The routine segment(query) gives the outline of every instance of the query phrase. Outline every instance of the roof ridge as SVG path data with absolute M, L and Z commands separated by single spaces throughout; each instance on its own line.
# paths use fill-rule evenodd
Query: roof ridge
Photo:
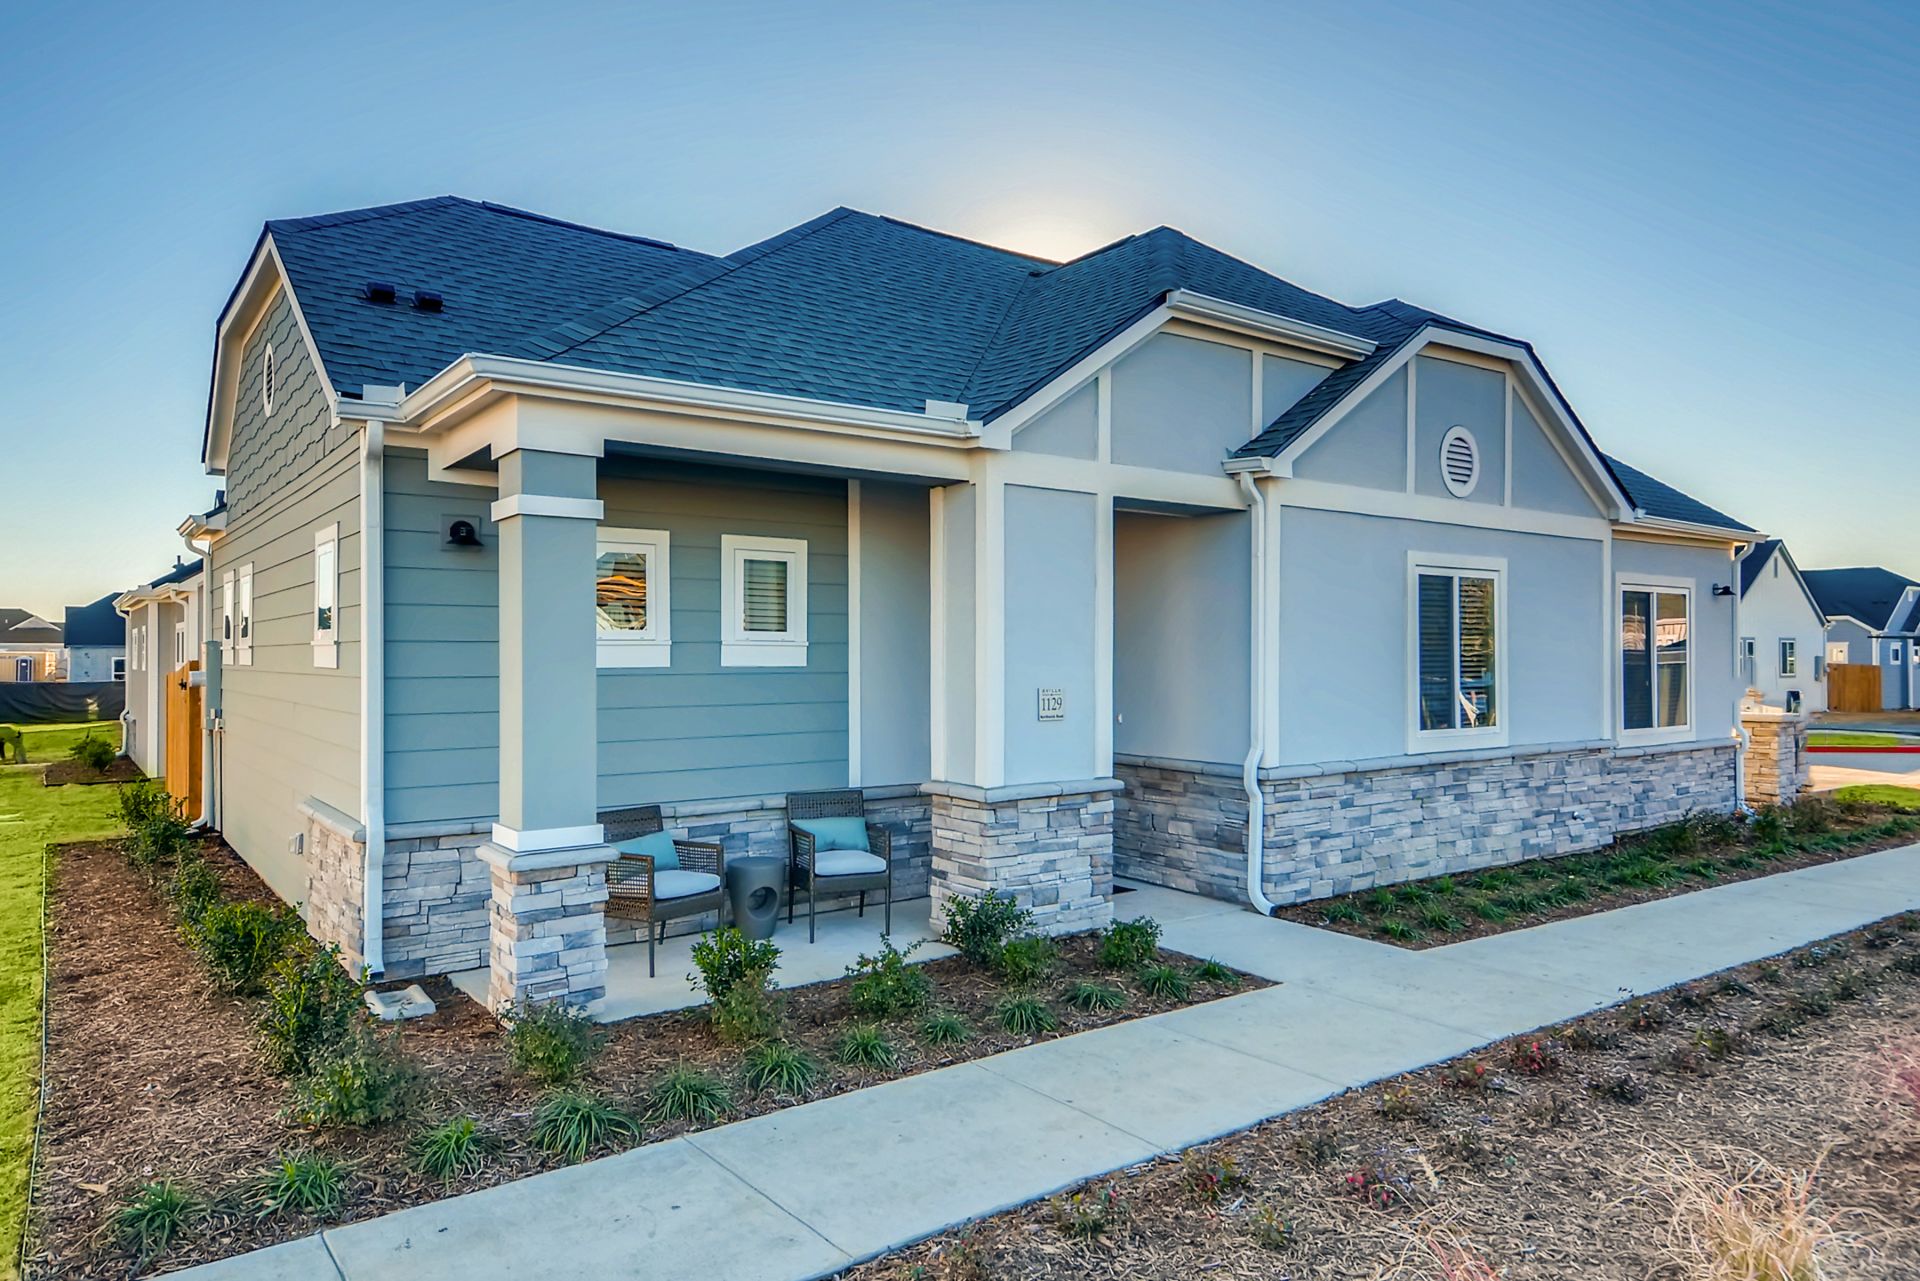
M 915 223 L 890 215 L 868 213 L 864 211 L 843 206 L 842 210 L 847 213 L 869 218 L 938 238 L 969 245 L 1029 262 L 1039 263 L 1054 267 L 1062 265 L 1059 261 L 1038 255 L 1022 252 L 974 238 Z
M 316 230 L 365 222 L 450 204 L 463 204 L 477 207 L 482 203 L 450 194 L 414 200 L 284 219 L 268 219 L 265 225 L 269 229 L 282 228 L 299 231 Z
M 493 213 L 520 218 L 615 239 L 683 253 L 696 253 L 705 258 L 714 257 L 700 251 L 687 249 L 674 243 L 636 234 L 616 231 L 490 201 L 472 202 L 479 208 Z

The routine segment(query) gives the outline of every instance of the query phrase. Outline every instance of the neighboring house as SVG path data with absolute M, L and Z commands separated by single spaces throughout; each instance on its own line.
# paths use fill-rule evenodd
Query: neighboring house
M 0 683 L 54 681 L 60 678 L 63 655 L 63 641 L 60 627 L 24 609 L 0 607 Z
M 673 830 L 784 854 L 783 794 L 826 786 L 864 789 L 870 817 L 892 827 L 900 895 L 1011 891 L 1056 933 L 1109 920 L 1114 873 L 1264 904 L 1602 844 L 1618 832 L 1736 805 L 1735 556 L 1757 533 L 1600 452 L 1527 344 L 1395 300 L 1354 308 L 1314 295 L 1163 227 L 1059 264 L 843 208 L 723 258 L 455 197 L 268 224 L 219 321 L 203 462 L 227 484 L 222 507 L 181 527 L 206 546 L 211 632 L 221 640 L 213 816 L 228 840 L 354 964 L 397 976 L 492 965 L 491 1002 L 598 996 L 614 931 L 600 914 L 603 810 L 657 802 Z
M 1881 567 L 1856 567 L 1805 571 L 1806 582 L 1829 621 L 1827 648 L 1829 663 L 1869 664 L 1880 668 L 1883 710 L 1920 708 L 1920 656 L 1915 653 L 1916 642 L 1920 642 L 1920 583 Z
M 1758 690 L 1767 705 L 1784 708 L 1792 694 L 1798 694 L 1802 711 L 1826 710 L 1826 618 L 1784 543 L 1776 538 L 1753 545 L 1740 559 L 1740 678 L 1748 688 Z
M 122 619 L 128 635 L 123 750 L 149 777 L 165 777 L 169 683 L 190 662 L 199 658 L 206 618 L 203 564 L 199 558 L 187 563 L 177 558 L 173 569 L 142 586 L 124 592 L 110 602 Z
M 124 681 L 127 656 L 126 622 L 114 607 L 114 595 L 110 594 L 85 606 L 66 608 L 62 637 L 65 654 L 66 679 L 75 682 Z

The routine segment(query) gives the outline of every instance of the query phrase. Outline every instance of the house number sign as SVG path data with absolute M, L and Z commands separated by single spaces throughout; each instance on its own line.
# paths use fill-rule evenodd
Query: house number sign
M 1038 688 L 1037 693 L 1037 719 L 1041 721 L 1058 721 L 1064 719 L 1064 690 L 1059 688 Z

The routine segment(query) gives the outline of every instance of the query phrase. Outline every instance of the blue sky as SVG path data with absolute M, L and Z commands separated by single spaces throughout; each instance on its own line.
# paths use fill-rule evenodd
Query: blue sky
M 1920 578 L 1914 324 L 1920 302 L 1920 5 L 1303 3 L 1299 4 L 373 4 L 317 5 L 9 5 L 0 22 L 0 602 L 49 612 L 160 573 L 180 547 L 172 528 L 216 487 L 197 465 L 213 322 L 264 220 L 453 192 L 723 252 L 843 203 L 1035 252 L 1065 255 L 1165 222 L 1310 288 L 1356 303 L 1396 295 L 1533 341 L 1604 448 L 1793 543 L 1803 566 L 1881 562 Z

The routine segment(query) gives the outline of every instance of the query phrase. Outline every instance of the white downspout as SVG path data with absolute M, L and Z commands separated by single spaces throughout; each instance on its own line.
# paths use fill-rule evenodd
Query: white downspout
M 1265 546 L 1267 510 L 1264 496 L 1251 476 L 1243 472 L 1236 476 L 1249 501 L 1251 584 L 1249 679 L 1250 744 L 1241 775 L 1248 805 L 1246 835 L 1248 900 L 1255 910 L 1266 916 L 1273 915 L 1277 907 L 1264 893 L 1264 798 L 1258 774 L 1264 752 L 1265 702 L 1264 656 L 1266 651 Z
M 361 673 L 360 704 L 360 770 L 361 816 L 365 831 L 363 881 L 363 965 L 372 978 L 384 973 L 383 907 L 385 851 L 384 796 L 384 695 L 383 472 L 384 422 L 371 419 L 363 424 L 363 458 L 360 474 L 361 553 L 360 576 Z

